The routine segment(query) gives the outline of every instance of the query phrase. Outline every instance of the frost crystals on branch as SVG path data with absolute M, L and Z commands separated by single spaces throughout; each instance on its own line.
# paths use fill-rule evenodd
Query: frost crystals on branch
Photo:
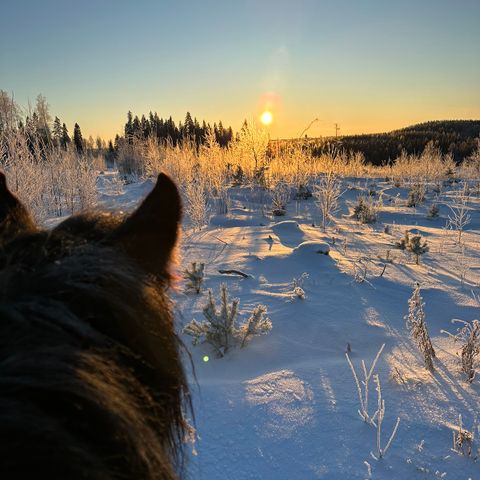
M 193 344 L 195 345 L 202 341 L 208 343 L 212 346 L 219 357 L 223 357 L 230 349 L 238 345 L 242 348 L 252 336 L 268 333 L 272 327 L 272 323 L 266 316 L 267 308 L 262 305 L 257 305 L 249 318 L 239 326 L 236 325 L 239 306 L 239 299 L 234 299 L 230 307 L 228 304 L 228 294 L 226 284 L 221 284 L 221 308 L 218 312 L 213 295 L 212 290 L 208 290 L 208 300 L 207 305 L 202 309 L 206 320 L 200 323 L 194 319 L 184 327 L 183 332 L 193 337 Z
M 425 367 L 432 372 L 434 371 L 433 360 L 435 357 L 435 351 L 431 342 L 426 323 L 422 300 L 420 293 L 420 285 L 417 283 L 411 298 L 408 300 L 409 308 L 408 316 L 405 317 L 407 327 L 412 337 L 416 343 L 424 358 L 424 363 Z
M 363 421 L 371 425 L 376 426 L 375 419 L 378 413 L 378 411 L 371 417 L 368 411 L 369 383 L 379 358 L 386 344 L 383 344 L 379 350 L 369 370 L 367 371 L 366 365 L 364 360 L 362 360 L 362 368 L 364 376 L 364 379 L 360 382 L 352 362 L 347 352 L 345 355 L 356 383 L 360 406 L 358 412 Z

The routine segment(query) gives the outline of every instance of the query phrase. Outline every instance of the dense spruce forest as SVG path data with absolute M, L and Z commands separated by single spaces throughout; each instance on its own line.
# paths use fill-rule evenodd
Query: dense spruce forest
M 205 142 L 207 132 L 211 129 L 214 131 L 216 140 L 221 147 L 227 147 L 230 142 L 233 138 L 233 132 L 232 127 L 225 128 L 220 120 L 212 126 L 204 120 L 200 123 L 196 118 L 192 118 L 191 114 L 187 111 L 184 121 L 176 123 L 171 116 L 167 119 L 160 118 L 157 113 L 150 112 L 148 116 L 142 115 L 140 119 L 136 114 L 135 118 L 130 110 L 127 115 L 127 121 L 124 127 L 124 139 L 132 144 L 134 138 L 145 139 L 152 136 L 160 141 L 168 141 L 175 145 L 179 144 L 184 140 L 194 141 L 198 146 Z M 121 138 L 118 134 L 114 141 L 117 146 Z
M 451 153 L 457 164 L 470 155 L 476 149 L 477 140 L 480 136 L 480 120 L 445 120 L 443 121 L 432 121 L 414 125 L 387 133 L 341 136 L 321 141 L 312 141 L 312 147 L 314 154 L 318 155 L 333 146 L 350 151 L 359 151 L 363 153 L 367 162 L 376 165 L 390 163 L 404 151 L 409 154 L 420 154 L 428 142 L 433 141 L 444 154 Z

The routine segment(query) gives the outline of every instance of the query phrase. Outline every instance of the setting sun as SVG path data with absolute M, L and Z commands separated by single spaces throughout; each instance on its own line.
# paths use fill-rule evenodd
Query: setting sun
M 261 122 L 265 125 L 269 125 L 272 123 L 273 117 L 272 113 L 270 111 L 266 111 L 262 113 L 261 118 Z

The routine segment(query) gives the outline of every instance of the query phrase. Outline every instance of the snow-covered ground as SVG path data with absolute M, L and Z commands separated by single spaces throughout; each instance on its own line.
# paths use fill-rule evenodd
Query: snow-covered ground
M 230 189 L 232 205 L 228 215 L 212 215 L 209 226 L 195 232 L 186 225 L 181 247 L 182 261 L 179 272 L 193 261 L 206 263 L 205 287 L 199 295 L 185 292 L 181 282 L 175 294 L 178 330 L 194 318 L 202 321 L 207 289 L 212 288 L 217 299 L 221 283 L 227 284 L 231 299 L 238 296 L 243 319 L 258 304 L 266 304 L 273 327 L 270 334 L 254 338 L 244 349 L 232 350 L 224 358 L 217 358 L 206 344 L 190 347 L 195 374 L 190 373 L 198 438 L 189 462 L 189 478 L 202 479 L 423 479 L 480 479 L 480 462 L 452 451 L 452 432 L 461 413 L 465 427 L 471 428 L 480 405 L 479 379 L 469 384 L 460 369 L 459 347 L 440 330 L 456 331 L 451 319 L 472 320 L 479 317 L 479 306 L 472 294 L 479 293 L 480 272 L 479 197 L 473 194 L 468 205 L 471 221 L 463 235 L 463 251 L 456 243 L 456 233 L 446 229 L 454 185 L 445 187 L 439 198 L 440 218 L 428 219 L 426 214 L 434 194 L 428 192 L 426 204 L 415 209 L 404 206 L 408 190 L 394 187 L 391 182 L 346 179 L 335 223 L 324 234 L 318 226 L 321 217 L 313 199 L 289 202 L 286 217 L 265 216 L 253 190 L 242 186 Z M 361 420 L 358 414 L 359 402 L 355 382 L 344 354 L 349 343 L 351 359 L 360 376 L 362 358 L 369 366 L 382 344 L 386 345 L 376 367 L 386 408 L 381 441 L 384 448 L 398 416 L 401 420 L 397 434 L 384 458 L 375 461 L 377 430 Z M 415 282 L 420 282 L 429 331 L 437 353 L 434 375 L 424 369 L 422 358 L 408 334 L 404 319 Z M 153 185 L 153 181 L 113 186 L 106 177 L 99 179 L 101 205 L 128 212 Z M 360 193 L 373 187 L 382 200 L 377 223 L 363 226 L 350 217 L 351 207 Z M 422 256 L 420 265 L 394 246 L 406 229 L 420 233 L 428 242 L 430 251 Z M 376 410 L 377 392 L 371 379 L 369 405 L 371 415 Z M 293 279 L 299 280 L 307 298 L 301 299 L 293 294 Z M 249 274 L 249 278 L 219 274 L 219 269 L 234 269 Z M 329 256 L 316 253 L 324 241 L 330 245 Z M 184 343 L 191 346 L 191 338 L 183 334 Z

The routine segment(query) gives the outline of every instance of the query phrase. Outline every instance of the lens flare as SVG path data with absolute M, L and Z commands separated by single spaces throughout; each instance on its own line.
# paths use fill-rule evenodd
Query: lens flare
M 269 125 L 271 124 L 273 120 L 273 116 L 271 112 L 270 111 L 266 111 L 264 112 L 263 112 L 260 118 L 261 122 L 265 125 Z
M 206 354 L 203 358 L 203 360 L 206 364 L 209 360 L 209 358 Z

